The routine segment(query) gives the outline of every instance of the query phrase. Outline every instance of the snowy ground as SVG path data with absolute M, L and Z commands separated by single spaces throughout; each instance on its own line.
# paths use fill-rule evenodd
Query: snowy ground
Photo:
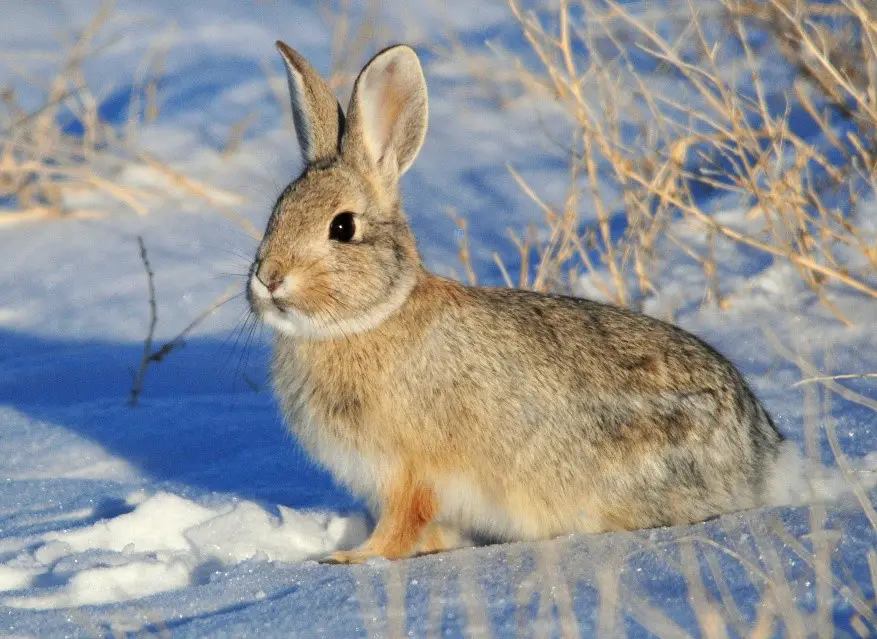
M 699 636 L 716 625 L 705 602 L 724 602 L 731 635 L 776 611 L 796 610 L 784 634 L 813 629 L 808 618 L 830 619 L 839 637 L 875 632 L 874 491 L 863 506 L 850 496 L 827 510 L 784 509 L 736 514 L 698 526 L 469 549 L 407 561 L 352 567 L 318 565 L 313 559 L 364 539 L 371 524 L 358 502 L 309 461 L 284 429 L 266 384 L 267 334 L 235 335 L 245 306 L 238 298 L 202 324 L 183 348 L 149 370 L 139 407 L 125 405 L 148 321 L 146 282 L 135 237 L 143 235 L 155 274 L 159 311 L 158 340 L 169 339 L 230 286 L 239 286 L 255 241 L 219 213 L 166 207 L 140 218 L 122 208 L 103 219 L 0 227 L 0 635 L 98 637 L 140 630 L 177 636 L 575 636 L 612 628 L 633 636 Z M 142 132 L 145 146 L 183 172 L 246 197 L 240 212 L 261 227 L 277 194 L 299 169 L 295 144 L 260 66 L 266 60 L 279 73 L 273 42 L 281 36 L 326 69 L 329 34 L 311 3 L 249 2 L 167 3 L 153 0 L 119 4 L 118 13 L 140 19 L 87 73 L 123 95 L 152 38 L 174 22 L 177 36 L 161 87 L 166 98 L 160 119 Z M 729 256 L 729 280 L 746 272 L 746 288 L 725 312 L 701 309 L 689 291 L 703 289 L 701 272 L 683 263 L 671 267 L 668 283 L 645 310 L 676 321 L 718 346 L 745 371 L 784 432 L 804 446 L 804 423 L 813 418 L 836 432 L 839 447 L 854 462 L 877 448 L 877 412 L 839 397 L 822 406 L 800 385 L 801 372 L 771 347 L 766 331 L 826 371 L 877 371 L 874 305 L 859 297 L 838 294 L 834 300 L 856 324 L 845 329 L 799 285 L 789 268 Z M 489 252 L 513 253 L 503 229 L 528 222 L 535 213 L 505 171 L 507 161 L 549 191 L 566 179 L 541 131 L 534 130 L 525 113 L 497 111 L 466 84 L 465 69 L 426 53 L 431 95 L 430 137 L 406 183 L 407 207 L 428 265 L 446 274 L 455 266 L 455 227 L 444 211 L 453 206 L 470 220 L 475 260 L 488 282 L 498 280 Z M 423 44 L 452 26 L 468 44 L 512 29 L 501 4 L 473 11 L 469 3 L 399 3 L 388 7 L 390 37 Z M 38 70 L 43 61 L 32 52 L 56 46 L 62 29 L 88 21 L 94 1 L 17 2 L 0 31 L 0 47 L 11 59 Z M 219 150 L 233 125 L 253 111 L 260 116 L 238 152 L 224 159 Z M 119 176 L 120 183 L 151 183 L 159 178 L 140 168 Z M 821 430 L 815 443 L 825 464 L 834 464 L 827 437 Z M 873 384 L 850 382 L 859 393 L 873 395 Z M 832 572 L 822 571 L 813 554 L 829 560 Z

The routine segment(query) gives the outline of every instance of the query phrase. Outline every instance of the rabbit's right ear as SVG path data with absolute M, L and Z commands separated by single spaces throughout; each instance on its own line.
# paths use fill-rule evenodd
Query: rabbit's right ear
M 303 56 L 281 41 L 277 41 L 276 45 L 284 60 L 287 72 L 294 124 L 304 162 L 310 164 L 318 160 L 331 158 L 337 155 L 345 124 L 344 114 L 338 101 L 330 88 Z
M 405 45 L 396 45 L 381 51 L 365 66 L 355 82 L 348 110 L 348 133 L 344 141 L 342 152 L 365 158 L 368 165 L 390 182 L 396 182 L 410 167 L 423 144 L 427 129 L 428 105 L 426 81 L 417 55 L 413 49 Z

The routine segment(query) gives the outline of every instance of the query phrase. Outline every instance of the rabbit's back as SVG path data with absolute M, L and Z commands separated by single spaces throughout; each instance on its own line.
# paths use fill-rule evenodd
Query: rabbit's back
M 464 439 L 497 475 L 484 484 L 506 486 L 507 492 L 531 495 L 564 511 L 561 501 L 585 504 L 571 515 L 601 512 L 601 517 L 584 521 L 582 526 L 633 528 L 701 520 L 719 513 L 760 504 L 766 467 L 774 460 L 781 437 L 734 366 L 704 342 L 674 326 L 632 312 L 577 298 L 547 296 L 509 289 L 466 289 L 465 295 L 475 298 L 450 309 L 423 347 L 419 371 L 411 371 L 410 379 L 425 379 L 431 371 L 452 372 L 434 383 L 433 394 L 444 395 L 448 411 L 458 405 L 459 423 L 471 423 Z

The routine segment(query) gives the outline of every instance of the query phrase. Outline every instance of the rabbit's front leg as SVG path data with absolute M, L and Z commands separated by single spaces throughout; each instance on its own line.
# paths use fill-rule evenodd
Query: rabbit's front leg
M 382 557 L 389 559 L 399 559 L 412 555 L 416 549 L 426 526 L 431 523 L 438 511 L 437 498 L 432 487 L 408 472 L 400 475 L 390 486 L 384 498 L 384 504 L 377 525 L 370 538 L 361 546 L 350 551 L 340 551 L 333 553 L 326 558 L 326 563 L 362 563 L 371 558 Z

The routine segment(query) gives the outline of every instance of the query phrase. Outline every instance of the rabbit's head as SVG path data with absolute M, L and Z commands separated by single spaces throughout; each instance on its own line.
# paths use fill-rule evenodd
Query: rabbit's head
M 427 126 L 427 97 L 425 81 L 418 58 L 411 48 L 401 45 L 383 50 L 364 67 L 355 83 L 346 117 L 330 88 L 303 57 L 280 41 L 277 46 L 286 64 L 295 128 L 306 169 L 278 198 L 250 271 L 247 295 L 253 310 L 267 323 L 283 333 L 313 339 L 341 337 L 376 327 L 406 301 L 421 268 L 416 244 L 401 207 L 398 180 L 412 164 L 424 140 Z

